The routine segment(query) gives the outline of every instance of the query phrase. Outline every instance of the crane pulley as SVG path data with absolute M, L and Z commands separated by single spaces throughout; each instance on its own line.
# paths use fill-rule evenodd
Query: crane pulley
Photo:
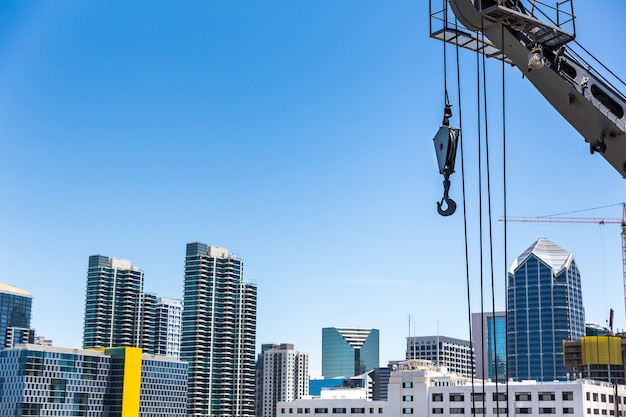
M 440 202 L 437 202 L 437 209 L 439 214 L 443 216 L 448 216 L 453 214 L 456 209 L 456 204 L 449 196 L 450 181 L 449 178 L 452 173 L 454 173 L 454 168 L 456 157 L 457 146 L 460 133 L 460 128 L 453 127 L 449 125 L 449 119 L 452 117 L 451 104 L 445 103 L 443 122 L 433 140 L 439 168 L 439 172 L 444 176 L 444 193 Z M 444 202 L 448 208 L 443 208 Z

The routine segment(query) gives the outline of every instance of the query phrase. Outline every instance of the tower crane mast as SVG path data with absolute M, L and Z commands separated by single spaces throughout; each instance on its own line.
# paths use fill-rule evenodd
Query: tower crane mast
M 622 218 L 590 218 L 568 217 L 523 217 L 507 216 L 506 218 L 502 217 L 498 220 L 509 222 L 520 222 L 561 223 L 592 223 L 601 225 L 608 224 L 621 224 L 622 263 L 625 311 L 626 313 L 626 203 L 622 203 Z

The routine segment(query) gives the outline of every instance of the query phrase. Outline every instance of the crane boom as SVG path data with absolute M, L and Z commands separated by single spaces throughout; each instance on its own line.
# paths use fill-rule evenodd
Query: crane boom
M 593 68 L 576 52 L 569 45 L 575 38 L 574 14 L 572 0 L 555 1 L 554 7 L 545 2 L 514 0 L 447 0 L 445 8 L 442 12 L 431 13 L 431 37 L 508 62 L 516 66 L 563 118 L 583 136 L 592 154 L 598 152 L 626 179 L 626 97 L 612 85 L 608 78 L 613 79 L 613 83 L 625 84 L 613 73 L 603 66 L 606 71 L 604 75 Z M 459 29 L 457 24 L 447 24 L 447 3 L 463 28 Z M 444 21 L 444 29 L 433 30 L 433 21 Z
M 623 281 L 625 312 L 626 314 L 626 203 L 622 203 L 622 218 L 588 218 L 566 217 L 516 217 L 514 216 L 500 217 L 498 221 L 515 222 L 534 222 L 545 223 L 549 222 L 554 223 L 591 223 L 603 225 L 606 224 L 621 224 L 622 263 Z

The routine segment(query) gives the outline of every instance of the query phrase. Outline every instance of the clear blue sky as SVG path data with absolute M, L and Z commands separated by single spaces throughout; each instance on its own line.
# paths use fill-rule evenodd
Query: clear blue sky
M 258 283 L 258 343 L 287 342 L 310 354 L 312 375 L 321 371 L 321 328 L 329 326 L 361 326 L 381 329 L 381 363 L 403 358 L 408 327 L 407 313 L 416 317 L 415 332 L 422 335 L 440 334 L 468 338 L 462 212 L 446 219 L 437 215 L 435 203 L 442 194 L 442 178 L 437 172 L 432 140 L 441 120 L 443 101 L 442 44 L 429 38 L 427 1 L 205 1 L 1 2 L 0 13 L 0 280 L 33 293 L 33 327 L 60 346 L 81 347 L 87 259 L 92 254 L 126 258 L 145 271 L 145 290 L 161 296 L 182 297 L 185 243 L 198 241 L 226 247 L 244 259 L 246 280 Z M 626 183 L 599 155 L 590 155 L 586 143 L 514 68 L 507 68 L 508 214 L 534 216 L 607 205 L 626 200 Z M 542 235 L 574 253 L 582 272 L 587 321 L 604 325 L 610 307 L 616 310 L 616 327 L 625 327 L 619 225 L 510 224 L 506 266 L 502 248 L 502 223 L 494 222 L 496 307 L 503 308 L 504 272 L 514 258 Z M 626 5 L 618 0 L 576 3 L 578 40 L 621 76 L 626 63 L 622 42 Z M 476 88 L 474 55 L 462 53 L 466 155 L 473 309 L 479 309 L 478 240 L 476 189 L 476 129 L 472 127 Z M 495 60 L 488 65 L 494 220 L 502 214 L 500 64 Z M 451 196 L 461 203 L 460 170 L 452 178 Z M 619 206 L 587 214 L 596 217 L 621 217 Z

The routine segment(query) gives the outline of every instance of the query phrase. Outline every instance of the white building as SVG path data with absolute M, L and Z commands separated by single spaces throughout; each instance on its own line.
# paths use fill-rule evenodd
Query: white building
M 387 401 L 368 401 L 361 399 L 311 399 L 277 403 L 277 416 L 301 417 L 328 416 L 335 414 L 373 414 L 396 417 L 404 415 L 429 416 L 440 415 L 471 416 L 475 415 L 488 416 L 550 415 L 555 416 L 626 416 L 626 387 L 590 380 L 545 382 L 529 381 L 498 383 L 474 379 L 474 385 L 470 379 L 449 373 L 445 367 L 438 367 L 428 361 L 412 360 L 398 365 L 391 374 Z
M 296 351 L 293 344 L 285 344 L 276 345 L 264 345 L 264 349 L 261 355 L 261 368 L 260 377 L 262 378 L 261 393 L 262 408 L 256 412 L 265 417 L 276 417 L 276 404 L 280 401 L 293 401 L 308 395 L 309 386 L 308 363 L 308 353 Z
M 448 370 L 462 376 L 468 377 L 475 376 L 475 364 L 474 353 L 469 341 L 443 336 L 415 336 L 407 338 L 406 360 L 410 360 L 417 359 L 430 361 L 437 365 L 447 367 Z
M 182 320 L 182 303 L 180 299 L 162 297 L 157 300 L 156 309 L 155 351 L 155 354 L 171 357 L 178 359 L 180 355 Z

